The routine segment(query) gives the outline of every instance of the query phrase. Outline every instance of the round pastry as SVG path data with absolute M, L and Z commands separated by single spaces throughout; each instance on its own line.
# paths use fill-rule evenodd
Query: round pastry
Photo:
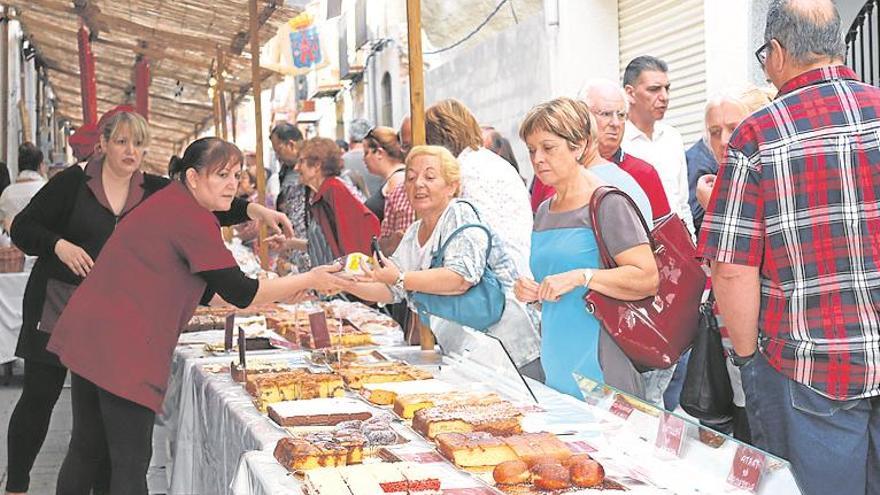
M 533 483 L 536 488 L 543 490 L 557 490 L 566 489 L 572 487 L 571 483 L 569 470 L 559 464 L 539 464 L 532 467 L 531 471 L 533 475 Z
M 583 453 L 575 454 L 567 458 L 562 461 L 562 465 L 565 467 L 570 467 L 572 463 L 579 462 L 586 460 L 592 460 L 592 458 L 589 454 Z
M 578 487 L 593 487 L 602 483 L 605 476 L 604 469 L 601 464 L 593 460 L 580 459 L 570 464 L 570 478 L 574 485 Z
M 512 460 L 500 463 L 493 469 L 493 477 L 497 484 L 511 484 L 528 483 L 532 477 L 527 464 L 521 460 Z

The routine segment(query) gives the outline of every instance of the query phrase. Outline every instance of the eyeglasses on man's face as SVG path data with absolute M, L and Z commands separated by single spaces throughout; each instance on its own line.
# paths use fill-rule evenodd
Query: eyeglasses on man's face
M 762 69 L 764 69 L 769 52 L 771 47 L 771 42 L 776 38 L 771 38 L 758 48 L 755 52 L 755 56 Z M 778 40 L 775 41 L 779 44 Z
M 617 111 L 613 110 L 609 110 L 605 111 L 592 111 L 593 115 L 598 119 L 605 121 L 612 121 L 615 117 L 621 121 L 625 121 L 627 117 L 627 112 L 620 110 Z

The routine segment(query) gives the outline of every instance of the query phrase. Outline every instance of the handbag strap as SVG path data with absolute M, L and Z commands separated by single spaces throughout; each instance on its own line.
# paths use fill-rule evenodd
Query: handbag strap
M 435 252 L 435 256 L 437 256 L 441 259 L 445 259 L 445 251 L 448 245 L 457 234 L 468 228 L 478 228 L 483 230 L 487 234 L 488 242 L 486 253 L 486 264 L 489 265 L 489 257 L 492 247 L 492 239 L 491 232 L 485 225 L 472 223 L 470 224 L 466 224 L 459 227 L 452 232 L 443 243 L 437 252 Z
M 610 268 L 617 267 L 616 263 L 610 254 L 602 236 L 598 212 L 604 199 L 608 196 L 614 194 L 621 196 L 626 200 L 635 212 L 640 221 L 647 236 L 652 252 L 655 252 L 655 243 L 649 227 L 638 207 L 629 195 L 617 188 L 612 186 L 600 186 L 594 190 L 590 202 L 590 214 L 592 226 L 595 233 L 598 248 L 604 265 Z

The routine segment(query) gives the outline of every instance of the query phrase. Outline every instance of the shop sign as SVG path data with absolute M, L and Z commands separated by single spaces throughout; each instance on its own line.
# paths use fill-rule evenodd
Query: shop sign
M 299 69 L 309 69 L 320 65 L 323 60 L 320 40 L 317 28 L 314 26 L 290 32 L 291 51 L 293 59 L 294 66 Z

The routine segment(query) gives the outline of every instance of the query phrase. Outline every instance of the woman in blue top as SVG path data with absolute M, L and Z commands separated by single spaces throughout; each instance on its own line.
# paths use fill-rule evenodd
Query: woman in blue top
M 520 278 L 514 287 L 517 298 L 524 302 L 540 302 L 542 306 L 542 337 L 541 360 L 546 376 L 546 384 L 561 392 L 580 398 L 581 393 L 573 376 L 574 371 L 593 380 L 629 391 L 633 390 L 632 383 L 619 383 L 622 379 L 635 383 L 638 373 L 625 373 L 620 370 L 632 370 L 631 364 L 608 338 L 604 339 L 600 364 L 600 324 L 585 309 L 583 297 L 588 289 L 622 300 L 638 300 L 655 294 L 658 286 L 658 272 L 645 232 L 634 209 L 622 198 L 613 195 L 603 201 L 599 217 L 605 242 L 618 267 L 603 270 L 590 218 L 589 205 L 594 189 L 609 183 L 585 168 L 602 160 L 598 153 L 589 111 L 585 103 L 566 98 L 559 98 L 533 108 L 521 124 L 520 135 L 527 145 L 535 174 L 542 182 L 555 188 L 556 194 L 541 204 L 536 212 L 530 262 L 535 279 Z

